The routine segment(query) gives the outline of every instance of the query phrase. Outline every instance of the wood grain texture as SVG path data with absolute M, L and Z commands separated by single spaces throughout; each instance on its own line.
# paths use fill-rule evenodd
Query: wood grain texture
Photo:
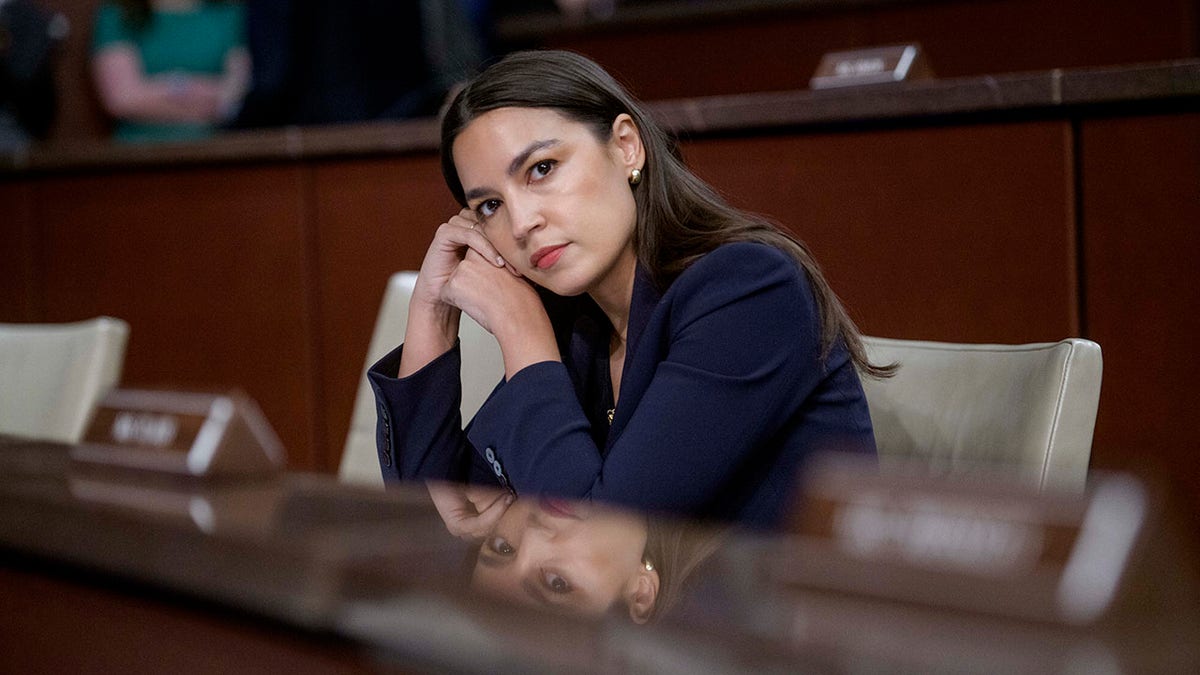
M 313 392 L 314 326 L 310 313 L 309 244 L 302 195 L 302 168 L 295 166 L 262 168 L 244 167 L 77 176 L 35 184 L 35 195 L 44 241 L 45 320 L 70 321 L 105 313 L 128 321 L 131 327 L 124 373 L 124 384 L 190 389 L 241 387 L 260 404 L 288 451 L 292 468 L 314 468 L 323 454 L 315 428 L 321 423 Z
M 29 181 L 0 182 L 0 264 L 0 322 L 32 322 L 38 320 L 40 303 L 39 278 L 37 267 L 37 229 L 34 217 L 32 187 Z
M 1033 342 L 1057 340 L 1078 333 L 1069 128 L 1063 123 L 1045 122 L 698 141 L 685 144 L 684 155 L 695 170 L 739 206 L 769 216 L 794 231 L 808 244 L 864 333 L 881 336 L 966 342 Z
M 1088 333 L 1102 346 L 1104 359 L 1103 389 L 1093 452 L 1093 466 L 1112 468 L 1137 468 L 1155 471 L 1190 492 L 1195 505 L 1200 508 L 1200 463 L 1196 463 L 1197 440 L 1191 424 L 1200 417 L 1200 397 L 1195 392 L 1195 383 L 1200 380 L 1200 362 L 1194 356 L 1200 328 L 1200 286 L 1196 282 L 1200 259 L 1200 113 L 1142 118 L 1120 118 L 1086 121 L 1082 129 L 1084 244 Z
M 313 195 L 317 241 L 316 291 L 320 310 L 316 325 L 322 352 L 319 379 L 326 419 L 327 470 L 336 471 L 346 438 L 355 396 L 387 280 L 393 272 L 418 269 L 436 227 L 459 210 L 442 180 L 437 154 L 425 153 L 386 159 L 322 163 L 314 169 Z M 403 335 L 396 335 L 395 344 L 402 342 Z

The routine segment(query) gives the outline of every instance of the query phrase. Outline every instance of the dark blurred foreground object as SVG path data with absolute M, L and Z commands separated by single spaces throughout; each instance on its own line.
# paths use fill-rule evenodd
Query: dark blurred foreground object
M 1200 609 L 1195 528 L 1161 488 L 1128 474 L 1092 472 L 1085 493 L 1050 489 L 1036 492 L 1002 472 L 938 479 L 894 468 L 883 476 L 856 458 L 830 455 L 810 465 L 793 527 L 801 544 L 771 557 L 768 573 L 783 583 L 1019 619 L 1079 626 L 1135 620 L 1154 614 Z
M 247 0 L 248 40 L 254 66 L 253 83 L 236 126 L 251 127 L 294 124 L 306 125 L 435 115 L 453 85 L 469 77 L 484 60 L 483 39 L 459 0 L 422 0 L 415 2 L 395 2 L 391 0 L 353 0 L 344 3 L 325 0 Z
M 57 100 L 52 69 L 55 48 L 68 32 L 67 20 L 60 14 L 49 12 L 31 0 L 0 0 L 0 148 L 11 148 L 28 142 L 30 138 L 45 138 L 55 117 Z
M 479 548 L 450 535 L 424 488 L 410 485 L 379 491 L 348 487 L 324 475 L 282 473 L 256 480 L 171 480 L 144 472 L 115 473 L 69 459 L 73 446 L 0 437 L 0 594 L 13 610 L 0 613 L 0 672 L 128 671 L 129 654 L 151 665 L 186 661 L 192 670 L 292 672 L 297 658 L 315 665 L 302 672 L 742 672 L 1123 673 L 1196 672 L 1200 662 L 1200 623 L 1196 622 L 1194 529 L 1172 530 L 1168 521 L 1176 512 L 1136 478 L 1099 475 L 1087 495 L 1057 495 L 923 477 L 879 476 L 873 466 L 816 466 L 807 474 L 809 490 L 794 534 L 726 533 L 704 557 L 665 614 L 646 626 L 613 615 L 582 616 L 483 595 L 471 587 Z M 61 626 L 89 625 L 88 640 L 59 640 Z M 672 569 L 666 550 L 651 551 L 646 556 L 656 569 Z M 1067 615 L 1039 611 L 1073 606 Z

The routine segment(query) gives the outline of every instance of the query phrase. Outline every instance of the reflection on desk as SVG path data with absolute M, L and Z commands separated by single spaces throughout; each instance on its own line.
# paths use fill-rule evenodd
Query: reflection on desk
M 467 537 L 453 535 L 423 485 L 378 492 L 345 487 L 322 475 L 290 474 L 254 480 L 195 481 L 100 471 L 70 462 L 68 446 L 0 438 L 0 597 L 49 587 L 58 600 L 45 606 L 102 623 L 122 597 L 141 599 L 163 626 L 201 610 L 226 632 L 212 639 L 236 642 L 246 635 L 268 635 L 227 667 L 247 667 L 284 646 L 307 657 L 308 669 L 347 672 L 450 670 L 469 672 L 576 670 L 585 672 L 844 671 L 983 672 L 1194 672 L 1200 661 L 1195 600 L 1175 601 L 1145 590 L 1165 580 L 1121 578 L 1121 585 L 1141 587 L 1133 607 L 1112 606 L 1093 619 L 1071 622 L 1052 613 L 1025 617 L 996 599 L 997 568 L 939 569 L 875 554 L 831 544 L 830 503 L 849 494 L 902 524 L 895 505 L 960 500 L 965 490 L 922 483 L 814 474 L 826 487 L 811 486 L 806 508 L 825 503 L 825 514 L 798 515 L 794 532 L 771 535 L 672 520 L 551 499 L 520 499 L 506 506 L 494 527 Z M 119 666 L 112 651 L 72 654 L 73 640 L 44 636 L 19 613 L 0 612 L 0 670 L 30 666 Z M 1054 586 L 1037 581 L 1075 553 L 1072 544 L 1058 545 L 1027 573 L 1029 594 Z M 150 626 L 129 630 L 128 645 L 111 648 L 155 651 L 137 636 L 162 634 Z M 199 665 L 222 645 L 182 640 L 177 650 L 195 649 Z M 1055 496 L 1026 495 L 1029 516 Z M 983 496 L 969 503 L 981 514 L 989 491 L 971 488 Z M 1069 513 L 1094 502 L 1059 503 Z M 1129 555 L 1143 557 L 1144 536 Z M 893 502 L 872 501 L 886 492 Z

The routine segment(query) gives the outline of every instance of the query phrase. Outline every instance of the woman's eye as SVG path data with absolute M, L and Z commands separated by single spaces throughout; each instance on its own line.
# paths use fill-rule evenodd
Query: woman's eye
M 556 164 L 556 160 L 542 160 L 534 165 L 531 170 L 531 176 L 535 179 L 539 179 L 543 178 L 553 170 Z
M 553 593 L 560 594 L 569 593 L 572 589 L 570 583 L 564 578 L 551 572 L 544 572 L 544 580 L 546 585 Z
M 510 556 L 515 554 L 515 550 L 506 540 L 501 537 L 493 537 L 488 541 L 488 545 L 491 550 L 496 553 L 503 556 Z
M 485 218 L 493 215 L 500 205 L 500 201 L 497 199 L 489 199 L 479 204 L 476 209 L 477 213 L 482 217 Z

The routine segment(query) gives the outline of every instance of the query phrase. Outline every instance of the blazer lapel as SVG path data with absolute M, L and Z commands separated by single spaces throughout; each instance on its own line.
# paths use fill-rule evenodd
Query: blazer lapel
M 657 335 L 661 329 L 657 324 L 662 322 L 658 318 L 652 327 L 651 320 L 662 297 L 655 288 L 648 272 L 640 263 L 636 272 L 626 336 L 626 348 L 620 390 L 615 414 L 606 445 L 605 454 L 622 432 L 632 412 L 637 406 L 654 374 L 654 364 L 658 357 L 654 344 L 658 340 L 653 337 L 643 345 L 643 339 L 648 334 Z

